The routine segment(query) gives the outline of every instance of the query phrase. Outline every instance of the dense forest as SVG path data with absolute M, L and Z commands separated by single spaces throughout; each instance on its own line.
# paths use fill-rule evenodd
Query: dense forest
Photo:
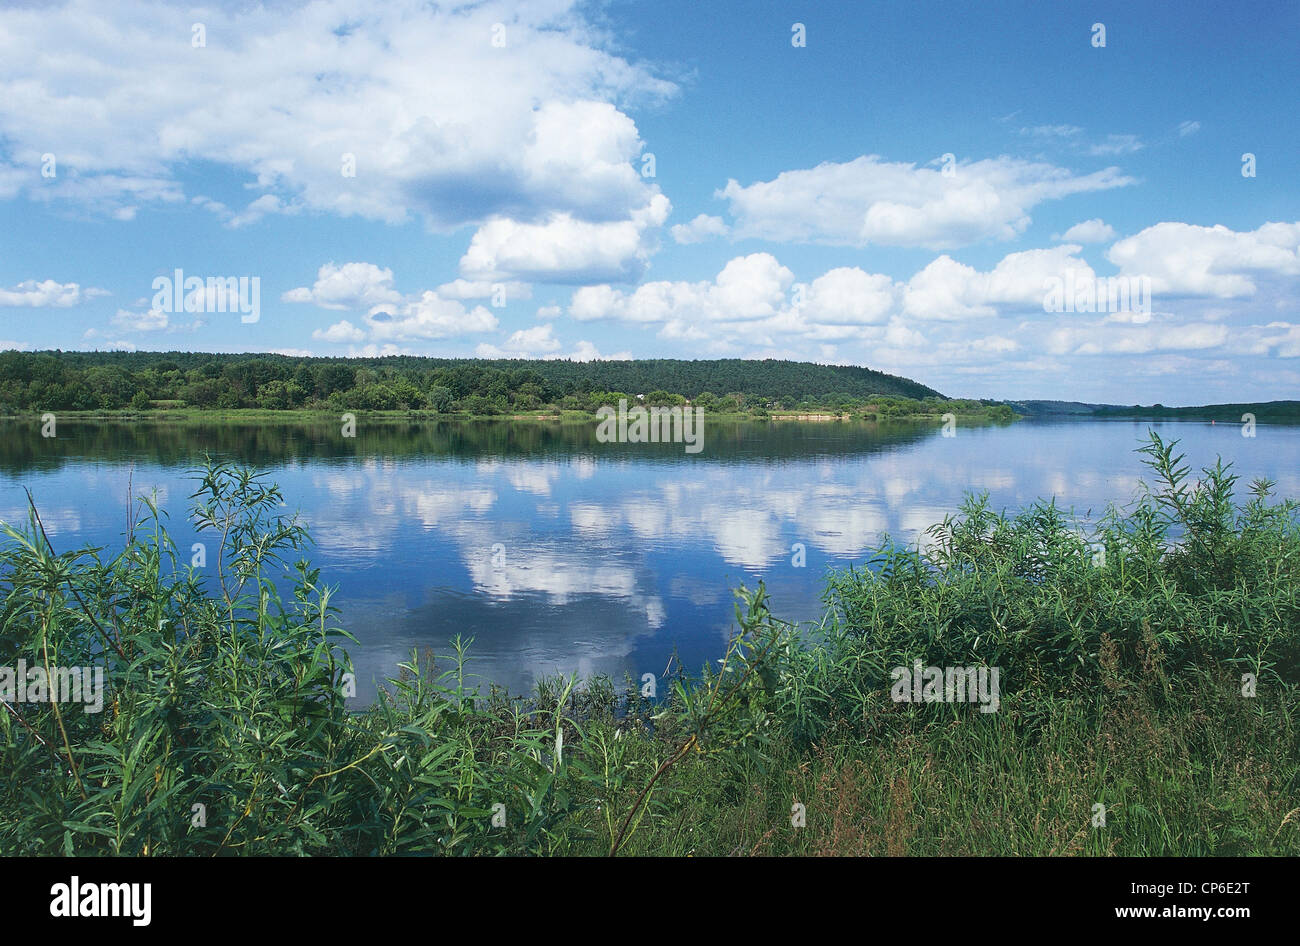
M 590 410 L 624 396 L 644 396 L 645 403 L 692 403 L 718 412 L 766 410 L 851 410 L 873 405 L 879 413 L 916 413 L 922 410 L 983 409 L 981 402 L 944 401 L 937 391 L 918 383 L 865 368 L 769 360 L 658 360 L 582 362 L 422 358 L 406 356 L 365 359 L 315 358 L 268 354 L 229 354 L 170 352 L 6 352 L 0 353 L 0 412 L 152 410 L 165 408 L 294 410 L 421 410 L 486 415 L 543 409 Z

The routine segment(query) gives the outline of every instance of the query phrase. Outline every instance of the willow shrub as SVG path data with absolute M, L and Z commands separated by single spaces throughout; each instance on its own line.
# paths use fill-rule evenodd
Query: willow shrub
M 987 494 L 968 497 L 960 512 L 928 530 L 929 542 L 913 550 L 887 544 L 866 568 L 833 572 L 828 581 L 824 663 L 830 668 L 853 662 L 861 671 L 822 674 L 821 701 L 809 721 L 812 730 L 835 709 L 849 714 L 863 701 L 862 692 L 887 690 L 887 669 L 920 659 L 925 666 L 1000 666 L 1003 692 L 1029 687 L 1036 693 L 1067 695 L 1098 690 L 1103 640 L 1115 648 L 1120 671 L 1134 671 L 1154 648 L 1171 675 L 1207 670 L 1293 685 L 1300 682 L 1300 540 L 1294 501 L 1271 502 L 1272 482 L 1254 481 L 1247 502 L 1234 504 L 1236 477 L 1220 461 L 1193 483 L 1176 445 L 1153 432 L 1140 450 L 1154 480 L 1126 507 L 1111 506 L 1089 534 L 1052 502 L 1040 502 L 1011 517 L 990 509 Z
M 412 656 L 369 709 L 347 706 L 350 665 L 327 586 L 301 556 L 310 540 L 263 475 L 212 463 L 199 472 L 192 519 L 215 550 L 204 568 L 192 568 L 169 539 L 162 513 L 149 499 L 116 555 L 92 548 L 56 553 L 33 504 L 27 530 L 4 526 L 9 540 L 0 551 L 0 666 L 99 667 L 107 690 L 99 714 L 77 703 L 3 701 L 0 711 L 0 854 L 127 854 L 131 855 L 480 853 L 565 851 L 574 843 L 617 850 L 664 802 L 659 777 L 684 756 L 758 745 L 756 697 L 771 687 L 774 640 L 789 630 L 771 619 L 762 592 L 744 594 L 727 666 L 688 685 L 679 673 L 653 711 L 637 699 L 620 698 L 608 682 L 545 681 L 529 701 L 467 688 L 463 645 L 445 670 Z

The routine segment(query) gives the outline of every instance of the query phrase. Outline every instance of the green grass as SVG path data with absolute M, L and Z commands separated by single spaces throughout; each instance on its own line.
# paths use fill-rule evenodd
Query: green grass
M 213 547 L 207 569 L 194 570 L 169 542 L 162 514 L 148 500 L 124 549 L 55 551 L 35 511 L 0 551 L 0 664 L 103 665 L 111 690 L 102 715 L 68 704 L 6 702 L 0 709 L 0 854 L 796 854 L 1155 855 L 1300 854 L 1300 539 L 1294 502 L 1276 502 L 1261 481 L 1239 502 L 1230 470 L 1210 467 L 1194 487 L 1173 447 L 1154 434 L 1144 450 L 1153 484 L 1132 507 L 1114 509 L 1088 533 L 1049 502 L 1004 517 L 976 495 L 914 550 L 886 543 L 866 567 L 830 574 L 822 622 L 797 628 L 774 617 L 764 588 L 737 591 L 736 630 L 721 664 L 697 674 L 669 673 L 654 699 L 642 699 L 639 681 L 549 680 L 525 699 L 466 687 L 466 647 L 445 659 L 413 654 L 373 708 L 358 710 L 343 697 L 350 665 L 327 585 L 304 559 L 309 537 L 281 511 L 280 491 L 256 474 L 219 465 L 199 471 L 192 516 Z M 890 669 L 917 659 L 927 666 L 997 666 L 1002 674 L 1000 710 L 985 714 L 972 704 L 902 703 L 890 699 Z M 288 574 L 293 590 L 281 597 L 270 580 Z

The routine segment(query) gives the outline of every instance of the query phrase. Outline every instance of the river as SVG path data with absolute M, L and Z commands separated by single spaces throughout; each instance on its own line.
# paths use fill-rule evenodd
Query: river
M 972 491 L 988 491 L 994 507 L 1014 510 L 1049 496 L 1085 521 L 1134 496 L 1145 471 L 1135 450 L 1149 425 L 1180 440 L 1194 471 L 1222 456 L 1241 475 L 1240 492 L 1257 475 L 1275 479 L 1281 495 L 1300 499 L 1300 427 L 1259 426 L 1252 439 L 1234 424 L 1026 419 L 1005 426 L 959 426 L 950 438 L 934 423 L 706 421 L 702 451 L 688 454 L 680 444 L 599 443 L 591 424 L 520 421 L 373 423 L 362 417 L 353 438 L 325 421 L 244 423 L 59 422 L 56 438 L 42 438 L 37 423 L 6 422 L 0 440 L 0 520 L 25 523 L 25 487 L 31 488 L 55 547 L 119 546 L 126 527 L 128 484 L 139 494 L 155 490 L 182 551 L 203 540 L 184 520 L 193 469 L 207 455 L 249 463 L 269 471 L 316 541 L 311 557 L 327 583 L 338 586 L 339 621 L 361 644 L 352 648 L 362 700 L 414 649 L 445 654 L 453 636 L 473 637 L 471 672 L 520 692 L 543 674 L 660 674 L 674 648 L 688 668 L 718 658 L 733 622 L 732 587 L 765 579 L 776 614 L 795 621 L 815 618 L 826 569 L 862 562 L 885 537 L 914 544 Z

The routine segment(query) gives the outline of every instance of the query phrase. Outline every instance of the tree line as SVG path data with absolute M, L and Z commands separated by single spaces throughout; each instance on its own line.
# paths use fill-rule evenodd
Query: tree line
M 928 386 L 865 368 L 770 360 L 729 359 L 698 361 L 664 359 L 581 362 L 427 358 L 407 356 L 361 359 L 319 358 L 282 355 L 179 352 L 6 352 L 0 353 L 0 412 L 41 411 L 143 411 L 168 408 L 211 410 L 412 410 L 490 415 L 551 409 L 589 411 L 623 397 L 647 404 L 694 404 L 718 412 L 761 412 L 773 410 L 871 410 L 879 415 L 989 409 L 995 402 L 947 400 Z

